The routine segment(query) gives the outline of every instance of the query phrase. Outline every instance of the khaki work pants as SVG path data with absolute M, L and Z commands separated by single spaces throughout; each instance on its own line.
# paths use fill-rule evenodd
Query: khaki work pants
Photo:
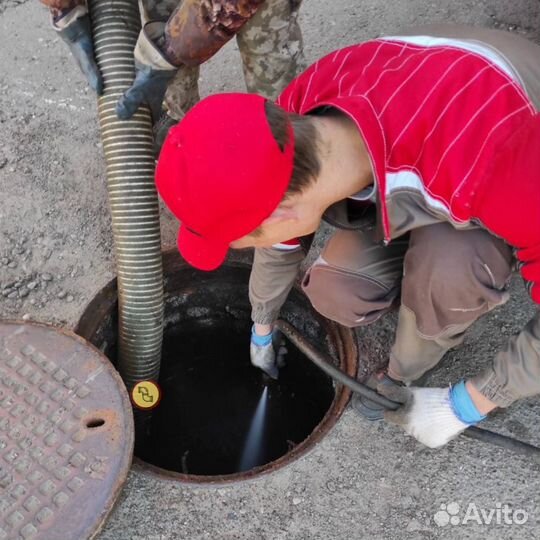
M 335 233 L 304 277 L 302 286 L 317 312 L 348 327 L 362 326 L 375 321 L 388 312 L 401 294 L 401 303 L 395 342 L 391 350 L 388 372 L 391 377 L 401 381 L 412 382 L 437 364 L 448 350 L 462 341 L 467 328 L 484 314 L 509 300 L 506 289 L 512 270 L 512 250 L 503 241 L 480 229 L 459 231 L 444 222 L 419 228 L 385 246 L 374 242 L 371 232 L 341 230 Z

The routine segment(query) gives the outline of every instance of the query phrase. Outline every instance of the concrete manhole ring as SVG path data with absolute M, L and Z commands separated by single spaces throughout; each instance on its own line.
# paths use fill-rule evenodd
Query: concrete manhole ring
M 0 540 L 19 540 L 84 539 L 91 538 L 98 532 L 111 509 L 127 476 L 131 462 L 134 434 L 132 413 L 128 395 L 120 378 L 105 356 L 78 336 L 41 324 L 1 321 L 0 326 Z

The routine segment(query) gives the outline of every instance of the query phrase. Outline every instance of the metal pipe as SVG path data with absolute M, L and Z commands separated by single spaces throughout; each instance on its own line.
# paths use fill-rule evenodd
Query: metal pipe
M 388 399 L 343 372 L 334 365 L 331 357 L 327 354 L 313 346 L 310 342 L 291 325 L 283 320 L 277 320 L 274 327 L 282 332 L 306 357 L 335 380 L 350 388 L 353 392 L 358 393 L 389 410 L 395 410 L 402 405 Z M 488 430 L 472 426 L 464 431 L 462 435 L 487 443 L 511 450 L 516 453 L 532 457 L 540 463 L 540 448 L 507 436 L 502 435 Z
M 158 200 L 154 180 L 155 165 L 151 116 L 147 108 L 141 107 L 130 120 L 118 120 L 115 111 L 116 102 L 132 83 L 135 73 L 133 52 L 140 29 L 140 17 L 136 0 L 88 0 L 93 32 L 96 61 L 104 79 L 104 92 L 98 102 L 99 123 L 106 162 L 107 182 L 117 263 L 119 318 L 118 343 L 118 368 L 129 391 L 140 380 L 158 380 L 163 336 L 163 278 Z

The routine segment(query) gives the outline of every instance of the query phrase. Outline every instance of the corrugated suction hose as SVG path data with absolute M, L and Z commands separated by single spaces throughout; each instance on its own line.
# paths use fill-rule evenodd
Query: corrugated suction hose
M 117 263 L 119 313 L 118 348 L 118 368 L 129 391 L 140 380 L 158 380 L 163 336 L 163 278 L 158 200 L 154 180 L 155 165 L 151 116 L 148 109 L 141 107 L 131 119 L 126 121 L 119 120 L 114 111 L 118 99 L 131 84 L 135 74 L 133 53 L 140 27 L 139 11 L 136 0 L 89 0 L 89 6 L 92 23 L 96 60 L 104 80 L 104 93 L 98 100 L 99 119 L 106 164 L 108 190 Z

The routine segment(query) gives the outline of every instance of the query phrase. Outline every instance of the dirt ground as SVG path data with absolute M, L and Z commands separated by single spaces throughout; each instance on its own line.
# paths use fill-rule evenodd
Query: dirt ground
M 195 487 L 164 482 L 133 469 L 115 510 L 99 538 L 103 540 L 250 539 L 447 538 L 540 538 L 539 463 L 461 437 L 440 451 L 427 450 L 389 425 L 364 423 L 349 409 L 331 433 L 309 454 L 284 469 L 248 483 L 218 487 Z M 0 0 L 0 285 L 0 317 L 41 321 L 72 329 L 91 297 L 114 276 L 114 256 L 95 100 L 62 43 L 50 28 L 45 9 L 34 0 Z M 301 18 L 309 61 L 338 47 L 418 23 L 452 21 L 506 29 L 540 41 L 540 3 L 536 0 L 453 0 L 398 0 L 305 0 Z M 476 324 L 461 347 L 449 353 L 427 383 L 441 386 L 473 373 L 488 363 L 508 337 L 519 330 L 535 310 L 517 277 L 513 282 L 511 301 Z M 490 419 L 486 426 L 540 446 L 540 400 L 531 398 Z M 202 69 L 201 94 L 243 89 L 240 62 L 233 42 Z M 441 524 L 439 511 L 454 510 L 457 503 L 461 512 L 471 503 L 482 509 L 498 509 L 505 503 L 528 514 L 524 524 Z M 396 324 L 392 316 L 359 333 L 361 373 L 385 361 Z M 163 245 L 173 245 L 177 224 L 163 210 Z

